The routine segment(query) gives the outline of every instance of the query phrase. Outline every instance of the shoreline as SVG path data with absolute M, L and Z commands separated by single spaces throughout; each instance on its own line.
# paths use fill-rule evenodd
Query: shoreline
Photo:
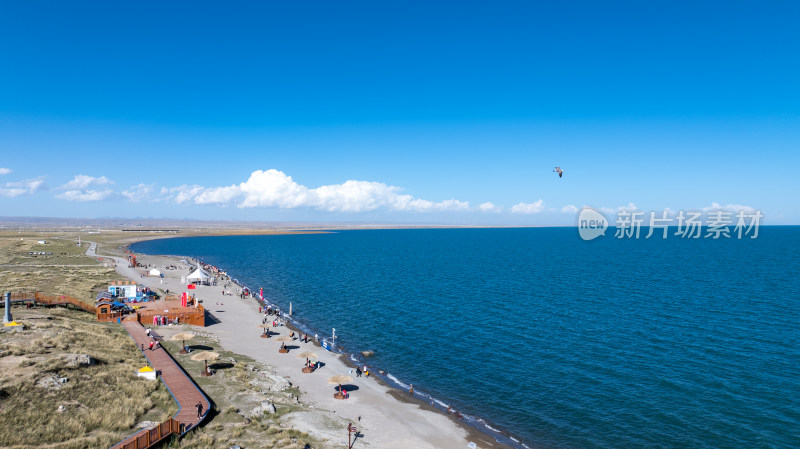
M 514 437 L 511 433 L 496 429 L 479 416 L 462 415 L 454 408 L 452 414 L 447 413 L 447 402 L 423 392 L 425 400 L 418 394 L 409 398 L 407 386 L 388 372 L 380 371 L 371 373 L 384 392 L 398 402 L 415 406 L 426 414 L 434 414 L 444 417 L 466 433 L 466 442 L 474 442 L 481 448 L 515 448 L 524 449 L 529 447 Z M 202 262 L 195 257 L 178 255 L 153 255 L 131 251 L 129 246 L 135 243 L 162 238 L 189 237 L 178 235 L 139 236 L 122 243 L 125 249 L 137 255 L 137 259 L 143 261 L 150 257 L 165 258 L 176 264 L 181 264 L 180 260 Z M 327 351 L 322 348 L 319 342 L 312 339 L 313 345 L 323 353 L 329 353 L 350 369 L 354 370 L 357 366 L 370 365 L 369 361 L 359 354 L 342 351 Z M 280 235 L 336 232 L 337 230 L 327 231 L 277 231 L 261 233 L 211 233 L 203 236 L 251 235 Z M 314 328 L 293 317 L 287 317 L 285 326 L 290 330 L 299 333 L 306 333 L 303 328 L 313 332 Z M 261 304 L 255 292 L 251 289 L 251 296 L 242 300 L 237 297 L 229 297 L 234 301 L 245 301 L 256 307 Z M 236 286 L 239 290 L 250 287 L 234 281 L 235 277 L 229 272 L 221 267 L 216 267 L 226 273 L 232 286 Z M 215 320 L 221 319 L 210 312 L 210 304 L 207 309 Z M 263 304 L 272 304 L 267 300 Z M 377 368 L 372 366 L 370 371 Z M 282 308 L 282 314 L 286 315 Z M 464 417 L 460 419 L 455 416 Z

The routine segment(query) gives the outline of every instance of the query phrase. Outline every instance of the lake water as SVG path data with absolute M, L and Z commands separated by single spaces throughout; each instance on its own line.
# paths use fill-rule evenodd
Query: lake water
M 338 231 L 326 234 L 181 238 L 147 241 L 131 246 L 136 252 L 192 256 L 225 269 L 233 277 L 287 310 L 291 300 L 295 318 L 322 336 L 337 328 L 337 342 L 349 352 L 375 350 L 368 365 L 389 372 L 393 378 L 456 408 L 480 427 L 485 423 L 532 448 L 688 448 L 800 448 L 800 227 L 761 227 L 758 239 L 614 239 L 609 236 L 585 243 L 574 228 L 499 229 L 427 229 Z

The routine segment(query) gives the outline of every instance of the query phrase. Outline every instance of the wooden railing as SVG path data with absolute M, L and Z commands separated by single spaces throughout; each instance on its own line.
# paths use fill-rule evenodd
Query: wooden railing
M 62 306 L 72 305 L 75 307 L 90 313 L 95 313 L 95 310 L 93 306 L 85 302 L 67 295 L 61 295 L 55 296 L 45 295 L 40 292 L 18 292 L 16 293 L 12 293 L 10 298 L 12 302 L 32 302 L 38 305 L 51 306 L 64 305 Z
M 177 312 L 171 309 L 167 312 L 152 310 L 136 311 L 139 318 L 139 322 L 145 325 L 151 325 L 154 316 L 166 316 L 171 321 L 177 319 L 179 323 L 200 326 L 205 326 L 205 312 L 202 305 L 198 305 L 194 310 Z
M 173 435 L 179 436 L 182 430 L 181 425 L 177 420 L 171 418 L 161 423 L 157 426 L 151 429 L 144 429 L 129 437 L 125 440 L 112 447 L 112 449 L 146 449 L 154 446 L 160 443 L 165 439 Z
M 15 292 L 17 293 L 12 292 L 10 297 L 11 301 L 30 301 L 35 300 L 36 296 L 38 292 Z
M 129 313 L 124 313 L 117 311 L 107 313 L 97 313 L 97 317 L 98 321 L 115 321 L 118 319 L 123 319 L 129 315 Z
M 44 295 L 38 292 L 36 294 L 35 303 L 48 306 L 65 305 L 70 304 L 80 309 L 90 313 L 95 313 L 95 309 L 92 305 L 72 297 L 66 295 L 52 296 Z

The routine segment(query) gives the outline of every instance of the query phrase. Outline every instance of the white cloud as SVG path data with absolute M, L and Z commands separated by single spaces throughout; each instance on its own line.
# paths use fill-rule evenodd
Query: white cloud
M 719 204 L 720 203 L 713 202 L 711 206 L 705 207 L 702 209 L 704 212 L 708 212 L 720 210 L 734 212 L 743 211 L 749 214 L 755 213 L 756 210 L 752 207 L 744 205 L 730 204 L 724 206 Z
M 171 199 L 178 203 L 184 203 L 191 202 L 196 196 L 204 191 L 204 187 L 197 185 L 192 185 L 190 186 L 185 184 L 177 187 L 167 188 L 161 188 L 161 193 L 168 196 Z
M 109 189 L 103 190 L 69 190 L 54 196 L 57 198 L 69 201 L 85 202 L 98 201 L 109 199 L 116 194 L 113 190 Z
M 150 185 L 141 183 L 121 192 L 122 195 L 132 202 L 137 202 L 146 201 L 152 198 L 154 190 L 154 185 Z
M 527 203 L 521 202 L 511 207 L 511 213 L 520 214 L 534 214 L 542 212 L 544 209 L 544 203 L 542 199 L 540 199 L 533 203 Z
M 102 185 L 113 184 L 113 182 L 104 176 L 96 177 L 85 175 L 80 174 L 75 176 L 72 180 L 60 187 L 61 189 L 66 190 L 82 190 L 94 185 Z
M 65 192 L 55 195 L 55 197 L 69 201 L 86 202 L 106 200 L 117 196 L 117 193 L 110 189 L 90 189 L 89 187 L 112 184 L 114 182 L 104 176 L 96 177 L 80 174 L 65 184 L 58 188 Z
M 226 205 L 235 203 L 240 208 L 294 208 L 305 207 L 332 212 L 359 212 L 370 211 L 380 208 L 395 211 L 414 211 L 419 212 L 453 210 L 458 211 L 469 210 L 469 203 L 453 199 L 437 202 L 417 198 L 400 193 L 401 188 L 376 182 L 349 180 L 341 184 L 328 185 L 312 188 L 299 184 L 280 170 L 271 169 L 266 171 L 258 170 L 253 172 L 247 181 L 229 186 L 208 188 L 196 185 L 162 189 L 162 194 L 179 203 L 211 204 Z
M 4 175 L 9 174 L 13 171 L 12 170 L 8 168 L 4 168 L 0 167 L 0 175 Z
M 25 194 L 32 194 L 46 187 L 42 177 L 39 177 L 20 181 L 5 183 L 0 189 L 0 196 L 12 198 Z
M 483 212 L 492 213 L 497 213 L 501 211 L 502 209 L 501 207 L 497 206 L 491 202 L 486 202 L 481 204 L 477 207 Z
M 578 212 L 579 209 L 574 205 L 572 205 L 571 204 L 563 207 L 561 210 L 562 213 L 574 213 Z

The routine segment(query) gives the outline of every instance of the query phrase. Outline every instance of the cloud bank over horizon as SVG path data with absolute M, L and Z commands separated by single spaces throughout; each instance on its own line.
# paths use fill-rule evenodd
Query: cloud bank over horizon
M 401 188 L 378 182 L 350 180 L 340 184 L 327 185 L 311 188 L 297 183 L 282 171 L 271 169 L 266 171 L 258 170 L 252 173 L 246 182 L 223 187 L 181 186 L 161 191 L 179 203 L 190 202 L 200 205 L 235 205 L 239 208 L 277 208 L 290 209 L 303 207 L 330 212 L 362 212 L 380 209 L 395 211 L 426 212 L 433 211 L 465 211 L 470 209 L 469 202 L 452 199 L 436 202 L 414 197 L 403 193 Z
M 311 187 L 300 184 L 284 172 L 276 169 L 253 171 L 246 181 L 225 186 L 182 185 L 171 187 L 159 187 L 154 183 L 148 184 L 142 183 L 123 189 L 114 189 L 115 182 L 108 177 L 79 174 L 60 186 L 48 190 L 43 176 L 0 184 L 0 197 L 13 198 L 50 190 L 53 198 L 69 202 L 88 203 L 105 201 L 175 205 L 210 206 L 242 210 L 255 209 L 299 209 L 332 213 L 361 214 L 376 211 L 420 214 L 431 213 L 475 213 L 487 216 L 500 214 L 508 219 L 543 214 L 558 215 L 564 217 L 575 215 L 580 209 L 572 203 L 559 207 L 548 207 L 542 198 L 529 202 L 521 201 L 507 208 L 488 201 L 473 207 L 470 202 L 452 198 L 438 201 L 421 198 L 405 193 L 403 188 L 376 181 L 348 180 L 341 183 Z M 737 204 L 722 205 L 714 201 L 710 206 L 695 208 L 706 213 L 717 210 L 753 212 L 756 208 Z M 615 208 L 602 206 L 596 208 L 607 214 L 640 210 L 631 202 Z M 9 175 L 13 170 L 4 167 L 0 175 Z M 671 215 L 675 211 L 664 209 Z

